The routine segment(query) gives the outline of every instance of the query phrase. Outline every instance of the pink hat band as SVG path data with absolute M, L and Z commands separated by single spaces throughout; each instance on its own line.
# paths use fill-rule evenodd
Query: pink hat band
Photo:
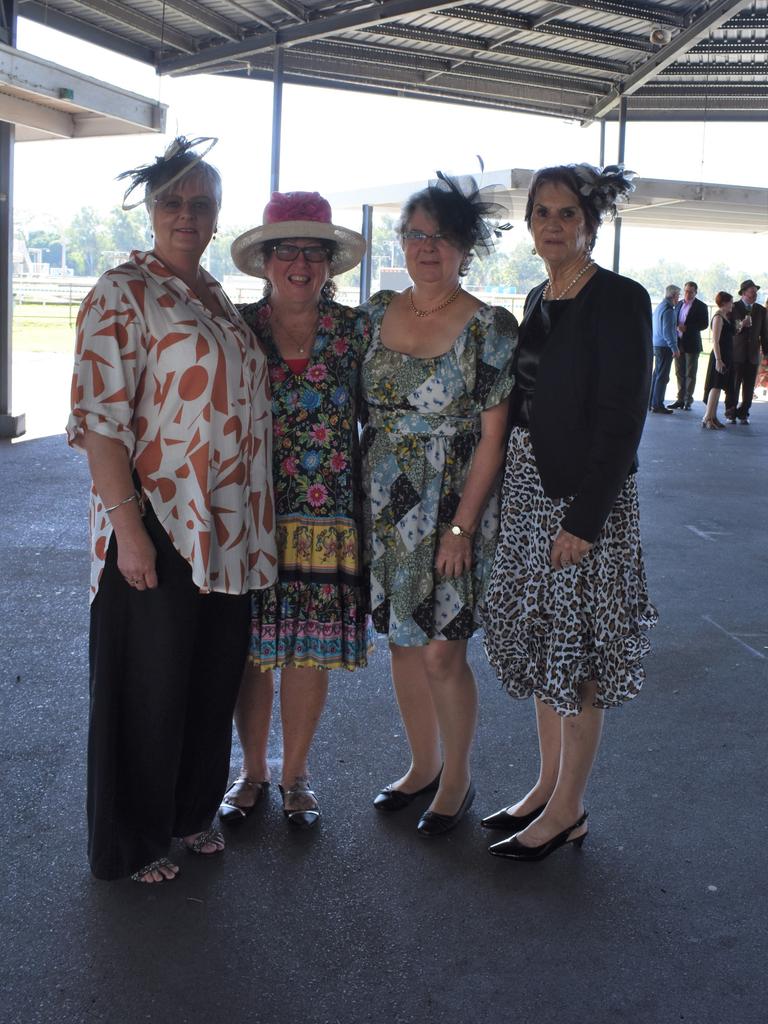
M 267 277 L 265 261 L 269 255 L 270 249 L 267 243 L 288 239 L 310 238 L 333 243 L 329 248 L 329 267 L 331 275 L 340 274 L 356 266 L 361 260 L 366 248 L 366 242 L 361 234 L 343 226 L 333 224 L 330 204 L 317 192 L 274 192 L 264 210 L 262 224 L 243 233 L 233 241 L 231 251 L 234 263 L 244 273 L 258 277 Z
M 264 209 L 263 220 L 264 225 L 293 221 L 304 221 L 330 224 L 332 217 L 330 204 L 317 192 L 297 192 L 284 193 L 273 192 L 269 202 Z

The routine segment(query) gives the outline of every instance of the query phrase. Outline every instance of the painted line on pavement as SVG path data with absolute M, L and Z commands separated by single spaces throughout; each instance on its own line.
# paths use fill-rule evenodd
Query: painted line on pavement
M 737 635 L 732 633 L 719 624 L 708 615 L 704 615 L 702 618 L 714 626 L 731 639 L 742 646 L 753 655 L 762 660 L 766 659 L 765 655 L 745 642 Z

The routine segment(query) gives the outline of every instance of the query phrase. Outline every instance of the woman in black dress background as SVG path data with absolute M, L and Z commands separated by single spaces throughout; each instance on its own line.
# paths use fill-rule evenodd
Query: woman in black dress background
M 717 408 L 721 391 L 725 390 L 725 402 L 726 410 L 735 407 L 736 403 L 732 398 L 734 389 L 734 375 L 733 352 L 734 325 L 731 318 L 734 302 L 732 294 L 720 290 L 715 297 L 715 302 L 718 308 L 712 319 L 712 340 L 713 346 L 708 365 L 704 389 L 706 408 L 701 427 L 708 429 L 725 429 L 725 425 L 717 417 Z

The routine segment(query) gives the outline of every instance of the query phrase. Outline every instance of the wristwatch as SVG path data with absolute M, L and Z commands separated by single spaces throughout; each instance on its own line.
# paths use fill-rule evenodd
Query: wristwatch
M 465 530 L 456 523 L 449 523 L 449 530 L 455 537 L 461 537 L 472 540 L 473 534 Z

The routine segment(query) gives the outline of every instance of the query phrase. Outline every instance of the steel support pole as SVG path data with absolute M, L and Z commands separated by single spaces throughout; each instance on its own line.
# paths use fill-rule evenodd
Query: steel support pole
M 622 165 L 624 161 L 625 147 L 627 106 L 626 97 L 622 97 L 619 104 L 619 122 L 618 155 L 617 162 Z M 619 273 L 621 249 L 621 217 L 617 216 L 614 222 L 614 238 L 613 271 Z
M 601 119 L 600 124 L 599 163 L 600 168 L 605 167 L 605 149 L 606 127 L 605 121 Z
M 6 439 L 21 436 L 25 431 L 25 415 L 12 415 L 12 333 L 13 311 L 13 162 L 15 138 L 15 128 L 13 124 L 0 121 L 0 438 Z M 2 0 L 3 25 L 2 30 L 3 42 L 10 46 L 16 46 L 16 0 Z
M 283 52 L 281 46 L 275 46 L 273 62 L 273 102 L 272 125 L 272 138 L 270 188 L 271 192 L 280 190 L 279 189 L 282 108 L 283 72 Z
M 362 227 L 361 232 L 365 240 L 366 248 L 360 266 L 360 281 L 359 294 L 361 303 L 365 302 L 370 297 L 371 287 L 372 259 L 373 205 L 363 204 L 362 209 Z

